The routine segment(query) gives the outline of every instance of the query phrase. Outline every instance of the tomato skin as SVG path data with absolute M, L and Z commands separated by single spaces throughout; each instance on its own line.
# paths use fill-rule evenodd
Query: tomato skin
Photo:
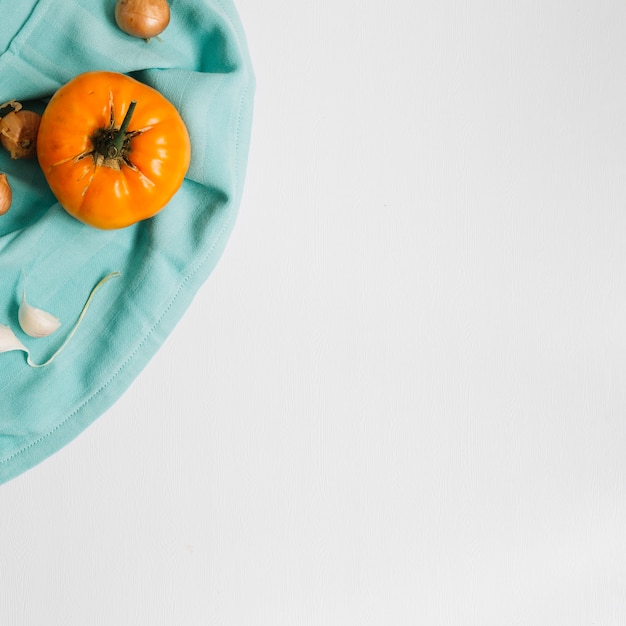
M 37 154 L 40 165 L 52 191 L 61 205 L 69 214 L 88 225 L 103 229 L 122 228 L 153 216 L 163 209 L 182 184 L 190 163 L 190 139 L 185 125 L 176 108 L 158 91 L 122 73 L 98 71 L 80 74 L 59 89 L 52 97 L 42 115 L 37 140 Z M 118 130 L 133 100 L 136 104 L 127 131 L 124 156 L 111 159 L 98 153 L 96 137 L 106 129 Z

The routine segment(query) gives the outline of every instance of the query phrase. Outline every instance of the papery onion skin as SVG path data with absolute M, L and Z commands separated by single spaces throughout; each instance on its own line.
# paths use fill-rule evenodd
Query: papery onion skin
M 115 20 L 121 30 L 132 36 L 147 40 L 160 34 L 166 29 L 170 20 L 170 11 L 167 0 L 118 0 L 115 9 Z
M 5 149 L 9 151 L 12 159 L 32 158 L 36 156 L 37 135 L 40 121 L 40 115 L 33 111 L 21 109 L 17 111 L 12 111 L 0 120 L 0 141 Z
M 10 208 L 12 201 L 12 190 L 7 178 L 6 174 L 0 172 L 0 215 L 4 215 Z

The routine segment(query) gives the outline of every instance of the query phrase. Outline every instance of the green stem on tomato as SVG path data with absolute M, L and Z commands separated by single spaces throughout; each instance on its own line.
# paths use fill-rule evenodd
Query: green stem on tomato
M 109 150 L 109 156 L 115 157 L 121 153 L 126 135 L 127 130 L 137 102 L 133 100 L 130 103 L 122 123 L 118 131 L 117 132 Z

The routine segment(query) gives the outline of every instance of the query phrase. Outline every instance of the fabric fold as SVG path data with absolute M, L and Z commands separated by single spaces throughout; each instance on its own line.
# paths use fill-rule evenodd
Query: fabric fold
M 0 353 L 0 484 L 20 474 L 70 442 L 120 397 L 163 343 L 219 260 L 235 222 L 241 198 L 250 139 L 255 81 L 244 33 L 235 8 L 229 0 L 179 0 L 171 5 L 171 23 L 158 40 L 145 41 L 127 36 L 116 27 L 113 16 L 114 2 L 95 3 L 91 0 L 24 0 L 19 18 L 0 24 L 0 41 L 8 44 L 0 57 L 0 101 L 16 99 L 42 111 L 46 101 L 60 85 L 83 71 L 104 70 L 124 72 L 162 92 L 179 110 L 191 133 L 191 166 L 182 187 L 161 213 L 149 220 L 118 231 L 102 231 L 85 226 L 65 213 L 52 195 L 36 161 L 12 161 L 4 151 L 0 155 L 0 170 L 8 174 L 14 193 L 13 207 L 0 221 L 0 323 L 10 325 L 36 356 L 51 353 L 70 329 L 92 287 L 110 271 L 121 271 L 122 277 L 107 284 L 95 298 L 76 335 L 52 365 L 36 370 L 27 367 L 22 352 Z M 55 335 L 33 341 L 20 333 L 15 314 L 20 273 L 28 278 L 29 292 L 65 323 Z M 9 7 L 7 0 L 0 0 L 0 9 Z

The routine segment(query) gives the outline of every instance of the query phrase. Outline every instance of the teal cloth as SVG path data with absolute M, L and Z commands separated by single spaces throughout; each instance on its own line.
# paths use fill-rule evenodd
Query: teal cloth
M 79 329 L 62 353 L 46 368 L 30 369 L 23 352 L 0 353 L 0 484 L 33 467 L 74 439 L 120 397 L 164 342 L 218 261 L 234 225 L 241 197 L 249 146 L 255 82 L 244 31 L 231 0 L 170 0 L 171 21 L 163 35 L 148 42 L 130 37 L 117 28 L 114 18 L 115 0 L 0 0 L 0 102 L 16 99 L 39 111 L 55 90 L 81 72 L 99 69 L 126 73 L 159 90 L 178 108 L 188 127 L 192 145 L 191 164 L 182 188 L 164 210 L 153 218 L 119 231 L 101 231 L 82 224 L 64 212 L 51 194 L 36 161 L 11 161 L 5 149 L 0 151 L 0 171 L 6 172 L 13 187 L 13 207 L 0 220 L 0 324 L 9 325 L 30 350 L 33 361 L 42 363 L 56 350 L 72 327 L 91 289 L 109 272 L 120 271 L 123 277 L 110 280 L 97 292 Z M 63 327 L 50 337 L 34 339 L 22 334 L 16 317 L 24 279 L 29 302 L 60 317 Z

